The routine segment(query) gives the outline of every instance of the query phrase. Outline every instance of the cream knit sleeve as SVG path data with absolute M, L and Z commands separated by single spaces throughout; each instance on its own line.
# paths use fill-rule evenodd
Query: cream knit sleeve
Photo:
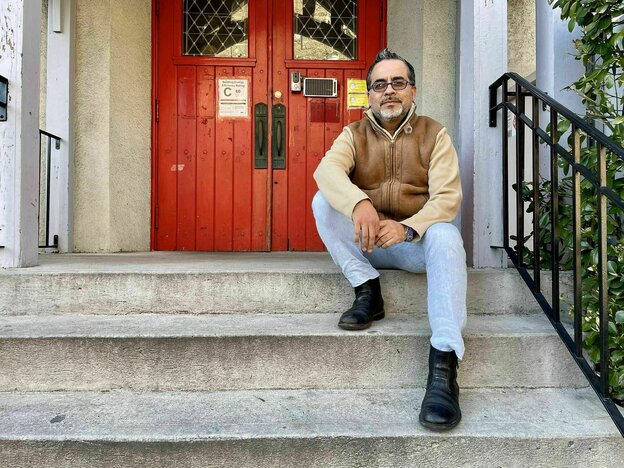
M 450 222 L 457 216 L 462 200 L 462 194 L 460 174 L 457 154 L 445 127 L 436 135 L 436 142 L 430 160 L 428 174 L 429 194 L 430 198 L 419 212 L 400 223 L 412 227 L 416 232 L 415 240 L 419 240 L 433 223 Z
M 352 132 L 346 126 L 343 131 L 336 139 L 319 164 L 314 174 L 314 178 L 320 191 L 325 197 L 333 208 L 351 219 L 354 207 L 359 201 L 370 198 L 359 188 L 353 184 L 349 176 L 355 164 L 355 149 Z

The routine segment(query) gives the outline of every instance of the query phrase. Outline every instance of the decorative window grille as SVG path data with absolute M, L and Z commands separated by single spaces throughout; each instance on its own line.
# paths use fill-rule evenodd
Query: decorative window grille
M 357 59 L 357 0 L 294 0 L 294 58 L 306 60 L 352 60 Z
M 249 0 L 184 0 L 183 19 L 184 23 L 183 34 L 184 54 L 198 56 L 233 57 L 248 57 L 248 6 Z

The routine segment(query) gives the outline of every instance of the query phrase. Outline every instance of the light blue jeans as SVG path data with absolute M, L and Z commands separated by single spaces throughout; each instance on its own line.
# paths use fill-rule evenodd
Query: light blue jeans
M 319 191 L 313 199 L 312 206 L 318 231 L 333 260 L 353 287 L 360 285 L 369 280 L 379 277 L 379 273 L 375 268 L 388 269 L 400 269 L 415 273 L 426 272 L 428 288 L 428 316 L 432 334 L 430 341 L 433 347 L 442 351 L 455 351 L 459 359 L 464 356 L 464 344 L 461 332 L 466 322 L 466 295 L 467 271 L 462 238 L 457 228 L 450 223 L 438 223 L 430 226 L 420 241 L 399 243 L 386 249 L 375 247 L 372 253 L 362 252 L 360 245 L 353 242 L 354 227 L 352 221 L 334 209 Z

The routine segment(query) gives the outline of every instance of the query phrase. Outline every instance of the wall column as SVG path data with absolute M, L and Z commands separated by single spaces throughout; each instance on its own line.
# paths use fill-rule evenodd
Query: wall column
M 573 44 L 574 40 L 581 37 L 582 33 L 577 26 L 570 34 L 567 23 L 560 19 L 560 8 L 553 9 L 547 0 L 536 0 L 536 60 L 537 64 L 536 75 L 536 86 L 550 95 L 556 100 L 576 113 L 583 114 L 585 110 L 579 96 L 572 91 L 563 89 L 578 79 L 585 71 L 582 62 L 575 60 L 576 50 Z M 539 118 L 548 119 L 548 114 L 544 113 Z M 549 120 L 540 120 L 545 123 Z
M 39 125 L 39 82 L 41 2 L 34 0 L 4 0 L 0 5 L 0 74 L 9 80 L 8 117 L 6 122 L 0 122 L 0 246 L 0 267 L 20 267 L 36 265 L 38 260 L 38 219 Z
M 62 139 L 60 149 L 53 154 L 57 159 L 53 162 L 52 173 L 58 175 L 57 192 L 51 194 L 51 201 L 54 205 L 51 211 L 55 216 L 50 221 L 51 226 L 59 235 L 59 252 L 70 252 L 73 246 L 72 233 L 72 217 L 73 205 L 72 201 L 73 173 L 73 148 L 74 144 L 73 131 L 73 88 L 75 80 L 74 48 L 75 28 L 75 0 L 49 0 L 49 13 L 47 33 L 46 130 Z
M 506 263 L 503 250 L 491 246 L 502 246 L 502 159 L 500 117 L 498 128 L 489 128 L 489 86 L 507 70 L 507 0 L 492 0 L 476 1 L 462 0 L 460 6 L 460 30 L 458 46 L 459 51 L 457 107 L 458 148 L 464 194 L 462 210 L 462 232 L 469 262 L 475 267 L 503 267 Z

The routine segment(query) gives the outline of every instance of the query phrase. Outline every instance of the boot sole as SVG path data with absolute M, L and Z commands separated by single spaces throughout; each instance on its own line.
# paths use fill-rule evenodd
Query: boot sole
M 364 324 L 355 324 L 343 323 L 339 322 L 338 325 L 341 329 L 354 331 L 367 329 L 371 326 L 373 321 L 377 321 L 385 318 L 385 311 L 381 311 L 379 314 L 374 315 L 372 321 Z
M 461 420 L 461 413 L 460 416 L 457 420 L 447 424 L 436 424 L 425 421 L 419 416 L 419 420 L 420 424 L 428 429 L 435 431 L 446 431 L 451 429 L 457 426 Z

